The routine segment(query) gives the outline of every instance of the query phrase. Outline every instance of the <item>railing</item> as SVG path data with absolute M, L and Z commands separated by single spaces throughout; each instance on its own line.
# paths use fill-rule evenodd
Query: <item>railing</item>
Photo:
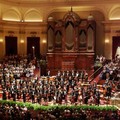
M 88 77 L 88 81 L 89 83 L 93 81 L 101 72 L 103 68 L 104 65 L 109 63 L 111 61 L 106 60 L 102 62 L 100 67 L 94 71 L 95 72 Z
M 88 79 L 89 83 L 93 81 L 101 72 L 103 68 L 103 66 L 99 67 L 96 71 L 95 69 L 95 72 L 88 77 Z

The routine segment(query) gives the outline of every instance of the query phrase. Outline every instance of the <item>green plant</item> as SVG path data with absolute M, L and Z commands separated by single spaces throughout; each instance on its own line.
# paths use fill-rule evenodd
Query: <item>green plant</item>
M 0 104 L 7 104 L 11 106 L 13 105 L 17 105 L 16 104 L 21 107 L 27 107 L 28 109 L 32 109 L 36 111 L 39 110 L 47 111 L 52 110 L 56 110 L 57 109 L 61 111 L 63 111 L 67 109 L 74 111 L 75 110 L 90 110 L 105 111 L 115 111 L 118 109 L 114 106 L 103 106 L 89 105 L 73 105 L 69 106 L 65 105 L 59 105 L 45 106 L 41 106 L 41 105 L 36 103 L 34 104 L 33 104 L 29 102 L 24 103 L 24 102 L 13 101 L 5 100 L 0 100 Z

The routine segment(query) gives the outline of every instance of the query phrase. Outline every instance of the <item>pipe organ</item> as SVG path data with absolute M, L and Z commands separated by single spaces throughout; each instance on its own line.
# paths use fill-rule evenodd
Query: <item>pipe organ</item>
M 59 70 L 67 71 L 68 70 L 82 70 L 84 69 L 90 71 L 93 69 L 94 60 L 95 52 L 95 46 L 96 24 L 95 20 L 91 19 L 81 19 L 76 13 L 71 10 L 64 15 L 63 19 L 59 20 L 48 20 L 47 37 L 47 69 L 51 71 L 52 75 L 57 74 L 55 73 Z

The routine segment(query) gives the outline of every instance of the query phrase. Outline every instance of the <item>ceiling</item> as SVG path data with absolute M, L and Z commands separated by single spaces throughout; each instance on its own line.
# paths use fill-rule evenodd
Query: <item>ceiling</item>
M 91 6 L 101 5 L 103 6 L 104 5 L 106 6 L 116 4 L 118 5 L 119 4 L 118 0 L 99 0 L 101 1 L 97 0 L 0 0 L 0 4 L 1 3 L 9 5 L 22 6 L 26 7 L 24 6 L 35 7 L 41 7 L 45 6 L 43 7 L 50 6 L 58 6 L 56 7 L 64 6 L 62 7 L 66 6 L 64 7 L 69 6 L 79 6 L 77 7 L 82 6 L 89 6 L 93 5 Z
M 47 20 L 47 18 L 51 13 L 56 12 L 63 12 L 68 11 L 71 9 L 71 5 L 74 11 L 97 11 L 101 12 L 104 16 L 105 17 L 105 21 L 108 20 L 119 20 L 120 18 L 120 14 L 119 16 L 120 10 L 120 2 L 117 1 L 119 0 L 0 0 L 0 18 L 3 20 L 12 20 L 21 21 L 23 18 L 24 20 L 27 14 L 27 21 L 32 21 L 37 22 L 35 21 L 39 22 Z M 34 15 L 34 18 L 30 19 L 29 20 L 29 18 Z

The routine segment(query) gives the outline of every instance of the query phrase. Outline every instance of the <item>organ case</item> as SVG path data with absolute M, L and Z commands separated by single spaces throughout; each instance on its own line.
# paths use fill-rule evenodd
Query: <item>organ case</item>
M 59 70 L 67 71 L 65 70 L 81 70 L 85 69 L 89 72 L 94 69 L 93 68 L 95 53 L 95 39 L 96 23 L 94 20 L 82 19 L 75 13 L 75 12 L 71 11 L 67 13 L 66 13 L 62 20 L 56 20 L 48 21 L 47 40 L 48 45 L 47 46 L 47 69 L 51 71 L 52 75 L 57 74 L 55 73 Z

